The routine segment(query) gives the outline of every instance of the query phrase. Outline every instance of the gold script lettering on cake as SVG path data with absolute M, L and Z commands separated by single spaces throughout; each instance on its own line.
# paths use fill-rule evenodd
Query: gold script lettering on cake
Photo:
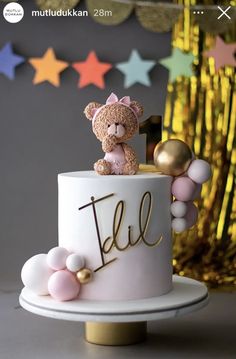
M 94 219 L 99 247 L 102 265 L 95 269 L 94 272 L 96 272 L 113 262 L 117 259 L 116 257 L 108 261 L 105 260 L 105 255 L 111 252 L 114 247 L 119 251 L 123 251 L 127 249 L 135 246 L 142 242 L 149 247 L 153 247 L 159 245 L 163 237 L 160 235 L 154 242 L 150 242 L 146 239 L 146 235 L 148 228 L 152 211 L 152 201 L 153 201 L 151 193 L 148 191 L 143 194 L 140 203 L 138 216 L 139 228 L 139 236 L 135 239 L 132 238 L 132 226 L 130 225 L 128 226 L 127 237 L 127 242 L 125 245 L 121 246 L 119 238 L 119 234 L 122 223 L 124 217 L 125 209 L 125 200 L 120 200 L 116 205 L 113 217 L 112 236 L 107 237 L 103 242 L 100 233 L 99 222 L 98 224 L 96 204 L 112 197 L 114 193 L 105 196 L 98 199 L 91 197 L 91 202 L 88 203 L 79 208 L 80 211 L 90 206 L 92 207 Z M 146 210 L 144 212 L 145 206 Z

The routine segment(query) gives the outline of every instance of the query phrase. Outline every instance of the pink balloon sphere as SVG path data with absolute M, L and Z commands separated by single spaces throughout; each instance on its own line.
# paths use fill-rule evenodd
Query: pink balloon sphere
M 48 282 L 48 289 L 49 293 L 55 300 L 62 301 L 66 301 L 75 299 L 78 296 L 80 288 L 80 283 L 78 282 L 73 274 L 66 270 L 62 270 L 54 273 L 50 278 Z
M 191 202 L 188 202 L 187 207 L 187 213 L 185 217 L 187 224 L 187 228 L 189 228 L 196 224 L 198 217 L 198 210 L 196 206 Z
M 196 188 L 192 197 L 191 200 L 195 200 L 200 198 L 201 194 L 202 186 L 201 184 L 196 183 Z
M 192 161 L 192 162 L 189 167 L 188 172 L 188 176 L 195 182 L 201 184 L 209 180 L 209 179 L 211 175 L 211 168 L 209 164 L 205 161 L 200 159 L 199 159 Z
M 70 253 L 64 248 L 62 247 L 54 247 L 48 252 L 47 256 L 47 260 L 48 266 L 54 270 L 61 270 L 65 268 L 66 266 L 66 260 Z
M 196 189 L 196 185 L 195 184 L 190 178 L 186 177 L 180 177 L 176 179 L 175 179 L 172 185 L 172 193 L 177 200 L 182 201 L 187 201 L 191 200 L 194 193 Z

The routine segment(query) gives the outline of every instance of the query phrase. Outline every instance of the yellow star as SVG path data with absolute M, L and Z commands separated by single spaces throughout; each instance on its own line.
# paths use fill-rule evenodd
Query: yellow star
M 33 83 L 36 84 L 46 81 L 50 82 L 53 85 L 57 87 L 60 85 L 60 78 L 59 74 L 70 65 L 68 63 L 63 61 L 57 60 L 53 49 L 49 47 L 43 56 L 44 57 L 38 58 L 31 58 L 29 59 L 29 63 L 35 68 L 36 72 L 35 77 L 34 75 Z

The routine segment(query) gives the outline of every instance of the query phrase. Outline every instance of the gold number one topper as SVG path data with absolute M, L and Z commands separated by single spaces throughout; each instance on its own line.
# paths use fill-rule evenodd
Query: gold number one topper
M 153 115 L 148 118 L 148 119 L 144 121 L 139 124 L 139 134 L 146 134 L 146 163 L 149 164 L 153 164 L 153 155 L 154 149 L 157 143 L 161 141 L 162 137 L 162 116 L 158 115 Z

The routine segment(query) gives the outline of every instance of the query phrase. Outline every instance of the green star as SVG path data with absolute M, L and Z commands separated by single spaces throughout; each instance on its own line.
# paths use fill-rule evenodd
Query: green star
M 169 81 L 172 82 L 179 76 L 183 76 L 188 77 L 194 75 L 191 66 L 194 59 L 194 55 L 192 53 L 188 53 L 188 54 L 183 52 L 179 49 L 178 48 L 174 48 L 171 56 L 170 56 L 159 61 L 162 65 L 168 69 L 169 69 L 170 75 Z
M 155 61 L 145 60 L 142 59 L 139 54 L 137 50 L 132 50 L 129 60 L 126 62 L 121 63 L 117 64 L 116 68 L 117 68 L 122 72 L 124 73 L 125 77 L 125 82 L 124 87 L 127 88 L 131 86 L 136 83 L 139 83 L 144 85 L 149 86 L 151 85 L 150 80 L 148 73 L 155 65 L 156 63 Z

